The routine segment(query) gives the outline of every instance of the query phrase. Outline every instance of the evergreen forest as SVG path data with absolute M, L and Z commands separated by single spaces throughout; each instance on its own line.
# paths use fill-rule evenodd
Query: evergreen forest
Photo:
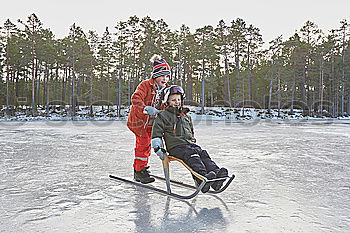
M 22 106 L 28 106 L 32 115 L 36 115 L 40 107 L 48 113 L 52 108 L 59 106 L 69 109 L 70 114 L 74 115 L 80 106 L 88 106 L 93 115 L 93 105 L 113 106 L 120 115 L 120 109 L 131 104 L 131 95 L 140 82 L 150 77 L 152 66 L 150 59 L 153 54 L 159 54 L 168 62 L 172 69 L 170 84 L 181 85 L 185 91 L 185 104 L 205 107 L 214 106 L 223 106 L 235 108 L 282 109 L 302 109 L 305 115 L 319 116 L 326 115 L 333 117 L 350 115 L 350 26 L 346 18 L 339 23 L 339 27 L 325 32 L 313 22 L 308 21 L 287 38 L 280 36 L 271 41 L 264 41 L 260 29 L 240 18 L 234 19 L 230 22 L 219 21 L 216 25 L 209 25 L 195 29 L 183 25 L 177 30 L 171 30 L 163 19 L 155 20 L 149 17 L 140 18 L 132 15 L 127 21 L 116 22 L 115 28 L 108 28 L 100 35 L 94 31 L 86 31 L 75 23 L 70 26 L 68 35 L 63 38 L 56 38 L 54 34 L 34 13 L 25 19 L 14 22 L 7 20 L 0 25 L 0 103 L 4 115 L 11 115 Z

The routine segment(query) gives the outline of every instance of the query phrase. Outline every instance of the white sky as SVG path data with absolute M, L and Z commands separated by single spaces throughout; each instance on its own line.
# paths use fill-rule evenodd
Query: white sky
M 140 18 L 148 15 L 153 19 L 164 19 L 169 26 L 171 30 L 179 29 L 182 24 L 186 24 L 192 30 L 207 25 L 216 26 L 221 18 L 228 24 L 239 16 L 248 23 L 260 28 L 264 41 L 268 42 L 280 35 L 283 35 L 283 39 L 287 39 L 308 20 L 313 21 L 325 32 L 329 30 L 340 26 L 340 20 L 345 19 L 350 20 L 350 0 L 235 0 L 184 0 L 164 1 L 130 0 L 2 0 L 0 7 L 0 22 L 2 26 L 7 18 L 16 23 L 18 18 L 24 21 L 31 13 L 35 13 L 43 23 L 44 28 L 50 28 L 58 39 L 68 35 L 69 27 L 74 23 L 82 27 L 84 31 L 96 30 L 100 35 L 108 25 L 111 29 L 119 21 L 125 21 L 131 16 L 136 15 Z

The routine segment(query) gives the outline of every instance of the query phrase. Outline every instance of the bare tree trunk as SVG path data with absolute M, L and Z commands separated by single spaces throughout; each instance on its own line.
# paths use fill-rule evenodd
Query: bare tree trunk
M 55 80 L 54 84 L 52 88 L 53 88 L 54 91 L 55 89 L 54 96 L 54 102 L 58 102 L 57 101 L 59 98 L 59 90 L 58 92 L 59 88 L 59 69 L 58 65 L 56 65 L 55 72 Z
M 77 81 L 76 79 L 77 85 L 77 89 L 76 94 L 77 92 L 75 99 L 76 107 L 79 112 L 80 100 L 81 93 L 82 79 L 85 78 L 81 75 L 77 75 Z
M 192 101 L 193 101 L 193 80 L 192 73 L 188 73 L 188 88 L 189 92 L 188 90 L 189 96 L 189 100 Z
M 47 77 L 47 68 L 45 64 L 45 67 L 43 81 L 42 86 L 43 84 L 43 91 L 42 104 L 44 108 L 45 106 L 45 114 L 47 114 L 46 111 L 46 100 L 47 86 L 46 81 L 47 83 L 46 75 Z
M 72 100 L 71 101 L 71 112 L 72 116 L 75 116 L 76 108 L 76 101 L 75 103 L 76 99 L 75 86 L 75 77 L 74 64 L 73 66 L 71 76 L 71 96 Z
M 109 113 L 110 109 L 110 90 L 109 92 L 110 80 L 109 75 L 110 71 L 109 71 L 110 69 L 108 64 L 107 67 L 107 78 L 106 76 L 107 82 L 107 109 Z
M 331 93 L 330 97 L 330 101 L 332 101 L 332 116 L 335 117 L 335 95 L 336 83 L 334 75 L 334 58 L 332 54 L 331 59 L 331 74 L 332 86 L 330 92 Z
M 242 101 L 241 104 L 242 102 L 241 114 L 242 112 L 241 116 L 245 116 L 245 90 L 244 75 L 242 78 L 242 84 L 241 82 L 242 86 Z
M 17 73 L 19 72 L 14 71 L 10 72 L 9 81 L 9 102 L 10 114 L 12 114 L 13 110 L 13 105 L 14 107 L 15 100 L 13 95 L 14 91 L 13 89 L 14 85 L 15 76 L 19 74 Z
M 343 116 L 344 116 L 345 112 L 345 84 L 346 86 L 345 80 L 345 76 L 344 61 L 344 57 L 343 55 L 342 62 L 342 66 L 343 66 L 342 70 L 341 87 L 341 111 L 340 115 Z
M 36 79 L 35 70 L 35 60 L 34 55 L 35 51 L 34 48 L 34 41 L 32 37 L 32 115 L 34 116 L 36 114 L 36 110 L 35 95 L 35 77 Z
M 139 69 L 137 69 L 136 74 L 135 72 L 136 76 L 134 76 L 132 81 L 131 84 L 131 93 L 134 93 L 135 89 L 135 86 L 137 82 L 138 78 L 140 74 Z
M 225 78 L 227 93 L 227 100 L 230 107 L 232 106 L 231 97 L 231 90 L 230 86 L 229 71 L 227 55 L 226 46 L 225 44 L 224 50 L 225 66 Z M 225 91 L 224 92 L 225 94 Z
M 90 107 L 90 115 L 93 115 L 93 73 L 91 68 L 90 77 L 90 105 L 89 103 Z
M 250 42 L 248 45 L 248 50 L 247 54 L 248 56 L 247 61 L 248 65 L 247 63 L 248 69 L 248 77 L 247 84 L 248 100 L 250 103 L 251 99 L 251 75 L 250 60 Z
M 185 76 L 187 76 L 186 81 L 186 96 L 185 96 L 187 101 L 190 102 L 194 101 L 193 100 L 193 91 L 192 89 L 193 85 L 193 81 L 192 76 L 191 69 L 188 64 L 184 63 L 184 70 L 187 75 Z M 186 68 L 187 66 L 187 70 Z
M 5 113 L 6 115 L 10 115 L 9 108 L 9 77 L 10 73 L 9 58 L 8 59 L 9 53 L 9 38 L 10 34 L 8 30 L 7 32 L 7 36 L 6 49 L 6 109 Z
M 71 108 L 73 103 L 72 102 L 72 78 L 73 80 L 72 75 L 72 71 L 70 67 L 68 67 L 68 70 L 66 83 L 67 93 L 67 97 L 69 108 Z M 72 111 L 71 109 L 70 111 Z
M 236 99 L 240 100 L 239 99 L 239 94 L 240 82 L 240 78 L 239 80 L 240 73 L 239 68 L 240 70 L 240 65 L 239 56 L 238 45 L 236 45 L 235 59 L 236 69 L 236 92 L 235 96 L 236 94 Z
M 35 69 L 35 73 L 36 87 L 37 85 L 36 90 L 36 104 L 37 106 L 41 104 L 40 103 L 42 99 L 40 97 L 40 83 L 41 85 L 40 75 L 38 74 L 39 69 L 39 65 L 38 60 L 34 60 L 36 61 L 35 64 L 36 62 Z
M 41 104 L 42 100 L 40 97 L 40 93 L 41 83 L 40 77 L 39 76 L 36 80 L 36 103 L 37 107 Z
M 281 100 L 281 96 L 280 85 L 281 87 L 280 82 L 280 75 L 278 72 L 277 80 L 278 84 L 278 88 L 277 92 L 278 96 L 278 101 L 277 101 L 278 103 L 278 107 L 277 105 L 278 109 L 278 117 L 280 117 L 280 112 Z
M 331 71 L 332 73 L 332 79 L 334 83 L 334 96 L 333 101 L 334 105 L 333 110 L 333 115 L 334 117 L 338 117 L 338 97 L 339 99 L 338 81 L 335 75 L 335 74 L 334 57 L 332 57 Z
M 183 76 L 182 73 L 183 75 L 182 70 L 182 63 L 180 59 L 179 68 L 179 75 L 180 85 L 182 88 L 183 84 Z
M 303 70 L 302 79 L 302 88 L 301 86 L 302 92 L 302 96 L 303 104 L 306 105 L 307 105 L 307 101 L 306 86 L 306 69 L 304 66 Z M 304 105 L 303 110 L 303 112 L 306 113 L 306 110 Z
M 117 98 L 117 116 L 120 117 L 121 115 L 121 87 L 122 81 L 121 83 L 122 75 L 122 70 L 120 67 L 119 74 L 118 84 L 117 93 L 118 93 Z
M 131 89 L 130 91 L 131 85 L 131 77 L 132 73 L 128 73 L 127 75 L 128 81 L 128 93 L 127 91 L 128 95 L 128 106 L 132 105 L 131 104 Z
M 344 88 L 345 90 L 344 86 L 345 84 L 346 83 L 342 82 L 341 95 L 341 104 L 340 102 L 341 107 L 341 111 L 340 115 L 343 116 L 344 116 L 345 106 L 345 92 Z
M 109 112 L 110 108 L 110 94 L 109 90 L 110 82 L 109 78 L 107 78 L 107 109 Z
M 36 113 L 35 95 L 35 78 L 34 69 L 35 71 L 34 64 L 35 66 L 34 62 L 34 58 L 32 61 L 33 62 L 32 69 L 32 114 L 35 115 Z
M 339 97 L 338 88 L 336 88 L 335 101 L 334 100 L 335 104 L 335 117 L 338 117 L 339 115 Z
M 272 87 L 273 87 L 272 83 L 272 79 L 270 80 L 269 91 L 269 95 L 268 108 L 268 112 L 270 115 L 271 111 L 271 107 L 272 93 Z
M 46 104 L 46 114 L 49 114 L 49 71 L 48 67 L 46 67 L 45 76 L 45 88 Z
M 6 112 L 5 110 L 6 115 L 10 115 L 9 106 L 9 76 L 10 74 L 8 62 L 7 63 L 6 79 Z
M 204 88 L 205 83 L 204 72 L 204 57 L 202 60 L 203 64 L 202 65 L 203 72 L 202 70 L 202 82 L 201 97 L 201 113 L 204 114 L 204 109 L 205 101 L 204 97 L 205 99 Z
M 201 114 L 204 114 L 205 98 L 205 92 L 204 94 L 205 88 L 205 64 L 203 50 L 204 49 L 202 45 L 202 74 L 201 91 Z M 203 35 L 203 43 L 204 41 L 204 33 Z
M 344 23 L 343 32 L 342 50 L 342 75 L 341 84 L 342 88 L 341 93 L 341 116 L 344 116 L 345 110 L 345 84 L 346 86 L 345 77 L 345 43 L 346 31 L 346 27 Z
M 14 87 L 15 91 L 14 89 L 15 95 L 15 101 L 14 101 L 18 107 L 18 103 L 17 101 L 18 97 L 20 97 L 24 96 L 23 89 L 24 88 L 21 88 L 19 76 L 20 76 L 19 72 L 16 72 L 15 79 Z M 22 94 L 21 92 L 22 89 Z
M 320 70 L 320 97 L 319 95 L 320 99 L 320 106 L 319 113 L 322 118 L 323 112 L 323 95 L 324 91 L 323 86 L 324 86 L 323 73 L 324 72 L 323 69 L 323 60 L 322 58 L 323 54 L 321 54 L 322 56 L 321 55 Z
M 296 79 L 295 75 L 296 75 L 294 71 L 293 74 L 293 80 L 292 89 L 291 102 L 290 113 L 293 114 L 294 112 L 294 107 L 295 93 Z
M 65 82 L 67 74 L 67 71 L 65 67 L 64 69 L 64 73 L 62 78 L 61 89 L 62 87 L 61 92 L 61 105 L 64 104 L 65 106 L 65 101 L 66 89 Z

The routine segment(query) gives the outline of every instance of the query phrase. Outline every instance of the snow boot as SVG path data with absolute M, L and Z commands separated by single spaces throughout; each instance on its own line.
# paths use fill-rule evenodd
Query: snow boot
M 140 171 L 135 171 L 134 169 L 134 180 L 138 182 L 140 182 L 144 184 L 150 183 L 155 181 L 155 179 L 149 175 L 150 173 L 147 169 L 150 167 L 145 167 Z
M 228 177 L 228 170 L 225 168 L 220 168 L 216 173 L 216 178 L 221 178 Z M 220 181 L 216 181 L 213 183 L 212 183 L 211 187 L 216 191 L 220 190 L 224 182 L 224 180 Z
M 209 182 L 209 180 L 217 178 L 216 177 L 216 175 L 214 171 L 211 171 L 204 176 L 206 177 L 208 181 L 201 190 L 204 193 L 208 192 L 210 188 L 211 184 L 211 182 Z

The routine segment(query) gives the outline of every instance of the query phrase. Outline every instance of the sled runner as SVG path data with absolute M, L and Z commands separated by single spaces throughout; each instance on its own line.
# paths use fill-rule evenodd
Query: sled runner
M 221 178 L 212 179 L 210 180 L 194 171 L 183 161 L 172 156 L 166 156 L 162 162 L 164 173 L 164 178 L 156 175 L 150 175 L 157 179 L 165 181 L 167 189 L 166 191 L 149 185 L 129 180 L 111 175 L 108 176 L 112 179 L 122 181 L 155 191 L 164 194 L 177 198 L 182 199 L 190 199 L 198 195 L 198 194 L 204 186 L 205 184 L 210 183 L 217 181 L 226 181 L 226 183 L 220 190 L 214 191 L 208 191 L 214 194 L 223 192 L 231 183 L 235 176 L 233 175 Z M 203 182 L 197 187 L 180 182 L 176 181 L 170 179 L 170 169 L 169 165 L 171 161 L 175 161 L 179 162 L 189 170 L 191 174 Z M 171 188 L 171 184 L 173 184 L 192 189 L 196 189 L 193 193 L 187 196 L 177 194 L 172 192 Z

